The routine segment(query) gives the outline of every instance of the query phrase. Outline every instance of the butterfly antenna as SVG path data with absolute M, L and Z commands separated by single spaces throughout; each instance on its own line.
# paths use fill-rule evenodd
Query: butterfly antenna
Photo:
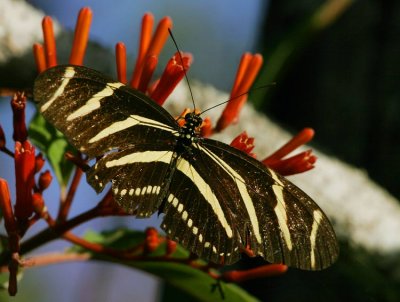
M 215 105 L 201 112 L 200 115 L 201 115 L 206 112 L 219 106 L 227 103 L 240 97 L 249 93 L 250 92 L 261 89 L 268 87 L 274 86 L 276 85 L 275 81 L 274 83 L 264 85 L 253 88 L 247 91 L 225 101 Z
M 188 77 L 187 76 L 186 70 L 184 64 L 181 52 L 179 48 L 172 32 L 170 28 L 168 28 L 168 31 L 177 50 L 179 57 L 181 61 L 181 66 L 182 64 L 184 74 L 189 90 L 190 93 L 193 106 L 193 110 L 197 109 L 196 108 L 193 95 Z

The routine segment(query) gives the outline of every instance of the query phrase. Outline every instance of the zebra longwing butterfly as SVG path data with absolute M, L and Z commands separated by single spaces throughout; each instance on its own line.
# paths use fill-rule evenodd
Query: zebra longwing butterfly
M 169 113 L 141 92 L 114 81 L 89 68 L 69 65 L 51 68 L 40 74 L 35 82 L 34 96 L 44 117 L 66 135 L 72 145 L 91 158 L 102 156 L 87 172 L 87 182 L 99 193 L 111 180 L 114 198 L 123 209 L 140 217 L 148 217 L 157 211 L 164 213 L 161 226 L 168 236 L 199 256 L 217 263 L 223 258 L 226 265 L 239 260 L 242 248 L 248 247 L 256 254 L 273 263 L 284 263 L 290 266 L 308 270 L 320 270 L 332 264 L 338 256 L 338 247 L 334 231 L 326 216 L 313 200 L 288 180 L 241 151 L 218 141 L 199 137 L 196 130 L 202 122 L 200 115 L 189 112 L 185 117 L 186 123 L 182 128 Z

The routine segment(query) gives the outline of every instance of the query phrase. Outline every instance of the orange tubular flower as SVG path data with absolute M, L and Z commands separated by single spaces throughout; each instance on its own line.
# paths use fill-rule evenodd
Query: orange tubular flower
M 48 16 L 44 17 L 44 18 L 42 22 L 42 26 L 44 38 L 46 64 L 47 68 L 49 68 L 57 65 L 56 45 L 53 27 L 52 19 Z
M 253 153 L 250 152 L 255 148 L 254 144 L 254 138 L 252 137 L 248 137 L 246 131 L 245 131 L 240 134 L 232 141 L 230 145 L 235 148 L 240 150 L 255 158 L 257 156 Z
M 138 89 L 141 80 L 143 69 L 147 61 L 146 57 L 155 56 L 158 60 L 158 57 L 168 37 L 168 28 L 172 28 L 172 20 L 168 17 L 164 17 L 159 23 L 153 37 L 151 33 L 154 21 L 154 17 L 149 13 L 144 15 L 142 21 L 142 25 L 139 48 L 139 52 L 135 66 L 130 83 L 132 87 Z
M 179 53 L 176 53 L 169 61 L 156 87 L 152 93 L 151 93 L 150 97 L 160 105 L 164 103 L 166 99 L 174 89 L 178 83 L 182 80 L 186 71 L 190 66 L 193 60 L 192 55 L 188 53 L 182 53 L 182 63 L 181 61 Z
M 33 46 L 33 52 L 36 65 L 39 73 L 43 72 L 47 67 L 45 53 L 44 49 L 42 45 L 38 43 L 35 43 Z
M 57 65 L 56 45 L 51 16 L 45 16 L 42 23 L 44 42 L 44 46 L 38 43 L 33 44 L 33 50 L 37 69 L 39 73 L 49 68 Z M 73 44 L 71 51 L 69 63 L 76 65 L 82 65 L 88 41 L 89 33 L 92 17 L 92 11 L 86 7 L 80 10 L 75 29 Z
M 49 170 L 44 171 L 46 172 L 41 173 L 39 177 L 38 188 L 39 192 L 42 192 L 50 186 L 52 180 L 52 176 Z
M 120 42 L 116 44 L 115 48 L 116 58 L 117 74 L 118 80 L 122 83 L 126 84 L 127 83 L 126 70 L 126 60 L 127 62 L 126 53 L 126 47 L 124 43 Z
M 21 143 L 17 141 L 15 145 L 15 164 L 16 186 L 16 194 L 15 215 L 18 221 L 25 221 L 31 216 L 33 212 L 32 197 L 34 185 L 35 163 L 35 148 L 31 145 L 29 141 Z
M 146 237 L 145 238 L 144 253 L 150 253 L 155 251 L 158 247 L 160 243 L 158 232 L 155 228 L 151 227 L 150 227 L 146 229 L 145 234 Z
M 287 143 L 271 155 L 260 162 L 282 175 L 286 176 L 301 173 L 309 170 L 313 168 L 317 158 L 312 154 L 312 150 L 305 151 L 286 159 L 282 159 L 291 152 L 310 141 L 315 133 L 312 128 L 305 128 L 295 136 Z M 248 136 L 246 132 L 243 132 L 232 141 L 230 145 L 246 153 L 255 158 L 256 156 L 252 151 L 254 147 L 254 138 Z
M 175 252 L 177 247 L 177 243 L 175 241 L 168 239 L 166 241 L 166 256 L 169 256 Z
M 203 122 L 200 129 L 200 135 L 203 137 L 209 137 L 212 133 L 213 129 L 212 128 L 212 123 L 210 118 L 209 117 L 205 117 L 203 120 Z
M 314 135 L 314 130 L 310 128 L 306 128 L 301 131 L 295 136 L 287 143 L 271 155 L 263 160 L 262 161 L 264 164 L 273 169 L 279 173 L 285 176 L 304 172 L 313 168 L 317 158 L 311 154 L 311 150 L 306 151 L 291 157 L 287 159 L 282 159 L 287 155 L 294 150 L 310 141 Z
M 40 154 L 36 155 L 35 160 L 35 173 L 37 173 L 43 168 L 45 161 L 43 157 L 42 153 L 38 153 Z
M 217 123 L 217 124 L 214 130 L 215 132 L 219 132 L 226 128 L 230 124 L 236 122 L 239 114 L 243 106 L 247 100 L 247 93 L 252 85 L 261 67 L 263 60 L 262 56 L 259 54 L 253 54 L 245 53 L 242 57 L 231 92 L 229 101 Z
M 288 268 L 286 265 L 280 264 L 270 264 L 266 265 L 247 270 L 243 271 L 236 271 L 238 270 L 224 272 L 221 279 L 228 282 L 233 282 L 238 283 L 257 278 L 268 277 L 280 275 L 286 272 Z
M 139 85 L 137 89 L 144 93 L 146 93 L 148 87 L 154 72 L 158 63 L 158 56 L 154 55 L 149 55 L 145 57 L 143 67 L 141 71 L 141 79 L 140 77 Z
M 13 137 L 14 141 L 17 141 L 22 142 L 26 141 L 28 134 L 25 121 L 25 116 L 26 98 L 23 93 L 16 93 L 13 97 L 11 101 L 11 105 L 13 113 L 13 130 L 14 128 Z
M 90 8 L 86 7 L 80 10 L 75 28 L 74 38 L 71 52 L 70 56 L 69 63 L 75 65 L 82 65 L 88 41 L 89 36 L 89 32 L 92 18 L 92 12 Z
M 13 211 L 11 203 L 11 199 L 7 182 L 5 179 L 0 179 L 0 208 L 2 212 L 4 219 L 5 228 L 7 232 L 9 235 L 18 233 L 17 232 L 17 226 L 14 215 L 13 216 Z M 9 248 L 13 251 L 16 251 L 17 249 L 15 246 L 14 248 Z

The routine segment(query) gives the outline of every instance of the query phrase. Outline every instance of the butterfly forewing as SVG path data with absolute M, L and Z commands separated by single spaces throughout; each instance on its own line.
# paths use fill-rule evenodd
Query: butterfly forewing
M 39 110 L 47 119 L 66 135 L 69 140 L 76 148 L 92 157 L 99 156 L 112 149 L 129 147 L 129 145 L 148 143 L 150 137 L 153 144 L 165 144 L 166 140 L 174 140 L 178 130 L 178 126 L 170 114 L 139 91 L 127 88 L 122 84 L 106 77 L 96 71 L 80 66 L 57 66 L 41 74 L 35 82 L 34 93 L 35 99 L 39 104 Z
M 201 123 L 201 116 L 193 114 L 185 117 L 188 127 L 180 128 L 170 114 L 143 94 L 88 68 L 75 66 L 58 66 L 45 71 L 35 81 L 34 96 L 44 117 L 62 131 L 76 148 L 92 157 L 100 157 L 87 173 L 88 182 L 100 193 L 111 180 L 114 197 L 118 204 L 128 212 L 145 218 L 157 211 L 165 214 L 161 225 L 167 234 L 198 255 L 214 262 L 232 263 L 238 260 L 244 247 L 272 262 L 281 263 L 304 269 L 315 270 L 322 269 L 332 264 L 338 255 L 338 247 L 334 232 L 326 216 L 311 198 L 291 183 L 246 154 L 227 145 L 213 140 L 199 138 L 195 132 L 196 123 Z

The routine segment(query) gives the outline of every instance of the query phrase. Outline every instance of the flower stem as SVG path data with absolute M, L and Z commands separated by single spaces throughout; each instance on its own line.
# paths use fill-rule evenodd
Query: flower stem
M 97 206 L 65 222 L 60 224 L 56 224 L 54 227 L 50 228 L 50 227 L 42 231 L 26 241 L 22 243 L 21 242 L 20 251 L 21 254 L 25 254 L 42 245 L 60 237 L 64 233 L 73 228 L 81 224 L 98 216 L 99 211 Z M 5 259 L 0 258 L 0 263 Z
M 79 167 L 77 167 L 74 174 L 70 187 L 67 194 L 66 198 L 62 200 L 61 201 L 60 207 L 57 219 L 57 221 L 65 221 L 69 213 L 70 208 L 77 189 L 81 179 L 83 172 Z

